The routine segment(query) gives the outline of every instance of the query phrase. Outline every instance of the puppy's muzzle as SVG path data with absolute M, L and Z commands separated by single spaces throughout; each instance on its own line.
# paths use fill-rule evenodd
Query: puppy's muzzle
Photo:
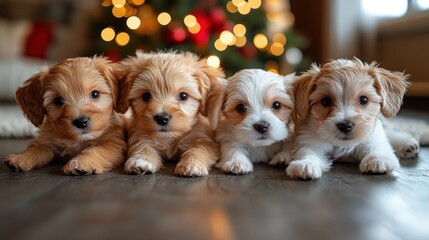
M 72 122 L 74 126 L 80 129 L 84 129 L 84 128 L 88 127 L 88 126 L 90 123 L 90 119 L 88 117 L 84 116 L 77 118 Z
M 154 119 L 158 125 L 164 126 L 168 124 L 170 119 L 171 119 L 171 116 L 168 114 L 164 112 L 162 113 L 160 113 L 154 116 Z
M 344 133 L 348 133 L 352 131 L 354 128 L 354 123 L 352 121 L 348 120 L 343 120 L 345 121 L 342 121 L 337 124 L 337 128 L 342 132 Z
M 270 124 L 265 121 L 261 120 L 263 121 L 260 121 L 254 124 L 253 126 L 256 131 L 262 134 L 266 132 L 269 128 Z

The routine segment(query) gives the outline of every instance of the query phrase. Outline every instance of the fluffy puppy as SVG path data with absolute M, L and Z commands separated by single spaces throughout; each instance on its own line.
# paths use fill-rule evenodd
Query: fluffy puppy
M 395 116 L 401 106 L 403 97 L 408 85 L 407 78 L 403 73 L 393 72 L 378 67 L 376 63 L 366 64 L 357 59 L 351 60 L 340 59 L 331 61 L 320 68 L 315 65 L 297 80 L 294 87 L 295 107 L 297 122 L 297 136 L 295 140 L 295 160 L 290 163 L 287 169 L 287 173 L 291 178 L 316 179 L 321 177 L 322 172 L 330 168 L 331 160 L 346 159 L 360 161 L 360 171 L 364 173 L 374 173 L 381 174 L 390 172 L 400 165 L 387 138 L 380 119 L 381 114 L 388 118 Z
M 163 53 L 144 53 L 138 50 L 135 56 L 130 57 L 121 63 L 121 67 L 125 74 L 121 87 L 121 99 L 118 106 L 121 112 L 127 111 L 131 106 L 133 117 L 130 126 L 128 144 L 128 159 L 125 165 L 125 173 L 137 174 L 156 173 L 162 166 L 162 161 L 171 159 L 179 161 L 175 169 L 175 174 L 182 176 L 201 176 L 208 175 L 208 171 L 218 158 L 218 147 L 213 140 L 213 133 L 207 119 L 200 114 L 205 112 L 205 96 L 217 82 L 219 77 L 224 76 L 222 71 L 208 66 L 205 60 L 201 60 L 194 54 L 188 52 L 182 53 L 171 52 Z
M 208 116 L 211 123 L 216 130 L 216 141 L 220 143 L 221 159 L 217 166 L 227 173 L 242 174 L 253 171 L 253 162 L 268 162 L 272 165 L 281 165 L 284 158 L 273 157 L 282 149 L 283 141 L 289 137 L 293 128 L 293 124 L 290 117 L 293 106 L 293 102 L 289 92 L 292 88 L 293 75 L 283 76 L 257 69 L 247 69 L 238 72 L 220 84 L 209 94 L 207 106 Z
M 22 153 L 7 155 L 4 161 L 12 170 L 25 172 L 37 167 L 45 165 L 55 158 L 65 158 L 70 159 L 63 169 L 66 174 L 81 175 L 99 174 L 108 170 L 124 161 L 126 144 L 120 118 L 114 110 L 118 92 L 118 82 L 114 74 L 114 64 L 102 57 L 76 58 L 68 59 L 48 69 L 43 70 L 29 79 L 17 90 L 16 97 L 17 102 L 22 109 L 25 115 L 39 130 L 39 136 L 30 142 L 27 148 Z

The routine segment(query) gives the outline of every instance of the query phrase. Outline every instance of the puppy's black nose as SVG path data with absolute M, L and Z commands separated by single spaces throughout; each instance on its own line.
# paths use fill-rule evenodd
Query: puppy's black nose
M 344 133 L 348 133 L 352 131 L 354 127 L 354 123 L 352 121 L 348 120 L 345 120 L 337 124 L 337 128 L 342 132 Z
M 84 129 L 85 128 L 89 125 L 90 121 L 91 120 L 87 117 L 83 116 L 84 117 L 80 117 L 76 119 L 72 122 L 74 126 L 80 129 Z
M 265 121 L 261 120 L 263 121 L 260 121 L 254 124 L 253 126 L 256 131 L 262 134 L 263 133 L 265 133 L 268 129 L 270 125 L 270 124 Z
M 163 126 L 167 125 L 171 117 L 169 114 L 162 112 L 164 113 L 160 113 L 154 116 L 154 118 L 157 123 L 158 124 L 162 126 Z

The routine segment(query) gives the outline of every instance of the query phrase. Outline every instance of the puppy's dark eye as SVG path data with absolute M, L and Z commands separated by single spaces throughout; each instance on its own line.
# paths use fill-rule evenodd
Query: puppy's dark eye
M 99 92 L 95 90 L 96 91 L 92 91 L 91 94 L 91 98 L 94 99 L 98 99 L 100 96 L 100 92 Z
M 62 106 L 64 103 L 64 99 L 61 97 L 56 97 L 53 101 L 53 103 L 57 106 Z
M 151 94 L 149 92 L 145 92 L 144 94 L 143 92 L 142 99 L 147 102 L 151 100 L 152 98 Z
M 277 110 L 281 108 L 281 103 L 276 101 L 272 104 L 272 108 Z
M 359 99 L 359 104 L 362 105 L 367 105 L 368 103 L 368 98 L 365 96 L 361 96 Z
M 246 111 L 247 109 L 245 105 L 241 104 L 237 105 L 236 108 L 237 112 L 241 113 Z
M 178 97 L 180 101 L 184 101 L 188 99 L 189 95 L 188 94 L 184 92 L 180 92 L 178 96 Z
M 326 97 L 321 100 L 321 104 L 326 107 L 331 105 L 332 103 L 331 99 L 327 97 Z

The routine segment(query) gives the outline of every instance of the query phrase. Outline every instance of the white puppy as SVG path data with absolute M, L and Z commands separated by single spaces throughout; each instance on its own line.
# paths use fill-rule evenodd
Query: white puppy
M 247 69 L 238 72 L 218 86 L 209 94 L 207 101 L 207 114 L 212 125 L 216 130 L 216 140 L 220 143 L 221 153 L 221 159 L 217 166 L 226 172 L 237 174 L 249 173 L 253 170 L 253 162 L 267 162 L 271 160 L 270 165 L 281 165 L 284 158 L 273 158 L 282 148 L 283 141 L 289 137 L 293 127 L 290 117 L 293 105 L 292 97 L 289 93 L 292 89 L 292 83 L 293 75 L 283 76 L 257 69 Z
M 360 161 L 360 171 L 364 173 L 385 173 L 390 172 L 399 166 L 399 162 L 387 138 L 380 119 L 381 114 L 388 118 L 395 116 L 401 106 L 403 97 L 408 85 L 407 78 L 403 73 L 391 72 L 379 67 L 374 63 L 369 65 L 357 59 L 351 60 L 340 59 L 331 61 L 320 68 L 314 65 L 311 69 L 296 80 L 294 90 L 297 135 L 295 141 L 294 159 L 287 168 L 287 173 L 291 178 L 310 179 L 316 179 L 321 177 L 322 173 L 330 167 L 331 161 L 340 159 Z

